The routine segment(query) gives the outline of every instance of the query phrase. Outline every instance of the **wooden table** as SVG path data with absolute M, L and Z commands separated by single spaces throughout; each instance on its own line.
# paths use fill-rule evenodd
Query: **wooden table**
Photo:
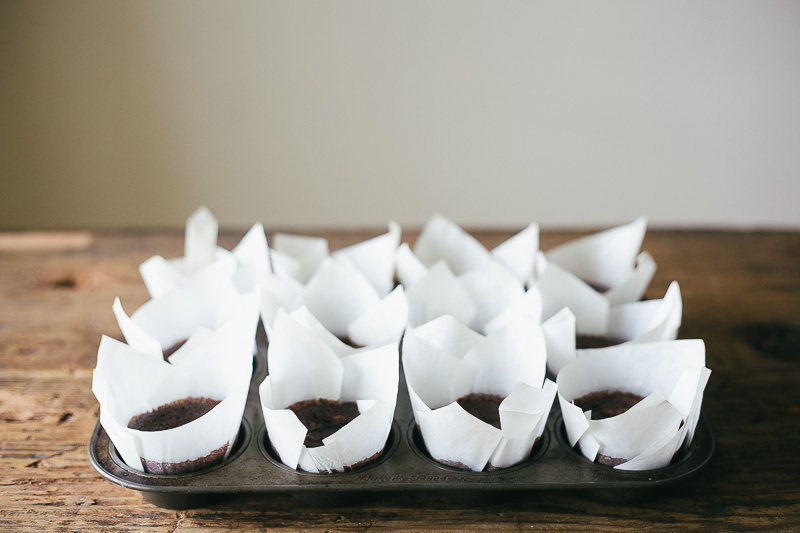
M 383 493 L 358 506 L 320 509 L 301 504 L 288 495 L 239 495 L 211 507 L 185 511 L 164 510 L 145 502 L 140 494 L 106 481 L 90 466 L 86 447 L 98 415 L 98 406 L 89 388 L 101 333 L 121 337 L 110 306 L 117 295 L 131 311 L 149 298 L 136 267 L 154 253 L 170 258 L 182 254 L 182 232 L 138 232 L 0 233 L 0 530 L 83 530 L 100 529 L 186 531 L 201 529 L 326 529 L 330 530 L 407 529 L 435 530 L 553 528 L 638 530 L 651 524 L 667 530 L 698 528 L 707 530 L 800 529 L 800 232 L 649 231 L 643 247 L 655 256 L 659 268 L 646 296 L 661 297 L 672 279 L 680 281 L 685 303 L 681 338 L 704 338 L 707 345 L 707 365 L 713 372 L 705 395 L 704 410 L 718 440 L 717 451 L 708 468 L 653 500 L 635 505 L 607 505 L 579 493 L 532 492 L 506 502 L 476 508 L 454 503 L 435 493 Z M 379 232 L 324 232 L 334 248 L 357 242 Z M 576 233 L 544 232 L 540 241 L 544 250 L 574 237 Z M 475 232 L 482 242 L 491 248 L 509 236 L 511 232 Z M 223 233 L 220 244 L 230 249 L 244 233 L 240 231 Z M 403 237 L 413 243 L 414 233 Z

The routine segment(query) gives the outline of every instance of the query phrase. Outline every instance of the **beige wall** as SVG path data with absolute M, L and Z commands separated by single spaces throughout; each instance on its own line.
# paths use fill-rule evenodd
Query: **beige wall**
M 544 226 L 605 225 L 647 214 L 653 226 L 800 226 L 800 1 L 563 2 L 438 0 L 297 2 L 293 1 L 45 2 L 0 1 L 0 227 L 179 226 L 196 206 L 206 203 L 226 226 L 246 226 L 258 220 L 269 226 L 381 226 L 389 217 L 407 225 L 419 225 L 437 210 L 466 225 L 517 226 L 534 219 Z

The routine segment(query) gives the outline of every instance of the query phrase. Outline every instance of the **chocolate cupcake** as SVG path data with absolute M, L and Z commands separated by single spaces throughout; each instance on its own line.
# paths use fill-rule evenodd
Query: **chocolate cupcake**
M 308 448 L 316 448 L 324 445 L 324 439 L 328 437 L 355 419 L 360 413 L 356 402 L 351 401 L 345 402 L 323 399 L 314 399 L 295 402 L 286 408 L 293 412 L 308 431 L 303 444 Z
M 421 326 L 407 330 L 403 343 L 403 365 L 415 419 L 426 448 L 432 459 L 444 464 L 477 472 L 509 467 L 526 459 L 543 432 L 555 394 L 555 384 L 544 380 L 546 358 L 544 340 L 538 324 L 534 321 L 519 320 L 513 321 L 485 336 L 461 324 L 448 314 Z
M 652 257 L 646 252 L 639 252 L 646 232 L 647 222 L 646 217 L 640 217 L 632 222 L 573 240 L 548 250 L 546 256 L 549 262 L 558 265 L 586 283 L 594 290 L 604 295 L 611 304 L 617 304 L 636 301 L 642 297 L 656 270 L 656 265 Z
M 280 308 L 276 315 L 268 350 L 269 375 L 262 383 L 259 390 L 269 446 L 285 465 L 307 472 L 316 473 L 342 472 L 368 464 L 382 455 L 391 427 L 396 403 L 399 375 L 398 344 L 389 344 L 381 347 L 355 349 L 344 344 L 331 333 L 305 308 L 301 307 L 290 315 Z
M 584 351 L 579 358 L 565 366 L 558 375 L 559 401 L 570 445 L 577 447 L 588 459 L 623 470 L 647 470 L 666 466 L 677 452 L 691 441 L 699 416 L 703 394 L 710 372 L 705 366 L 705 348 L 702 340 L 677 340 L 624 345 Z
M 240 312 L 215 331 L 200 328 L 167 362 L 159 355 L 143 353 L 126 344 L 104 336 L 100 344 L 92 388 L 100 404 L 100 421 L 125 463 L 136 470 L 159 474 L 180 474 L 207 468 L 224 460 L 230 452 L 239 431 L 252 373 L 251 347 L 256 324 L 252 313 Z
M 480 333 L 486 333 L 498 328 L 516 316 L 523 315 L 538 322 L 540 311 L 539 297 L 536 291 L 526 291 L 523 285 L 502 262 L 493 258 L 483 265 L 457 277 L 442 260 L 436 264 L 406 290 L 409 306 L 409 324 L 414 327 L 419 326 L 443 315 L 449 315 Z
M 494 322 L 505 322 L 503 315 L 513 309 L 517 312 L 521 307 L 528 311 L 531 303 L 525 289 L 538 248 L 538 226 L 532 224 L 490 252 L 472 236 L 451 221 L 440 215 L 434 215 L 424 226 L 412 250 L 407 244 L 400 245 L 397 255 L 397 271 L 399 280 L 406 289 L 409 305 L 409 324 L 416 327 L 444 315 L 449 315 L 478 332 L 485 333 L 500 326 Z
M 118 323 L 127 343 L 139 351 L 167 359 L 175 352 L 200 328 L 216 330 L 238 313 L 247 312 L 250 320 L 257 324 L 259 314 L 258 299 L 256 293 L 240 294 L 231 279 L 213 270 L 206 270 L 175 286 L 158 297 L 147 301 L 129 317 L 123 309 L 120 300 L 116 298 L 112 307 Z
M 137 415 L 131 418 L 127 425 L 128 428 L 143 432 L 149 432 L 164 431 L 177 428 L 194 421 L 209 413 L 221 401 L 202 397 L 188 397 L 179 399 L 158 407 L 151 411 Z M 204 469 L 219 463 L 227 456 L 230 447 L 230 443 L 226 443 L 204 456 L 179 462 L 164 461 L 160 462 L 143 457 L 141 459 L 146 472 L 158 474 L 171 474 L 186 473 Z
M 575 357 L 575 340 L 564 341 L 564 327 L 568 321 L 574 322 L 578 348 L 594 348 L 632 340 L 638 336 L 625 331 L 621 333 L 613 331 L 614 314 L 619 306 L 638 301 L 642 298 L 656 270 L 656 264 L 648 252 L 639 252 L 646 229 L 646 219 L 641 217 L 633 222 L 570 241 L 539 255 L 535 263 L 531 284 L 541 294 L 543 323 L 548 343 L 548 366 L 551 373 L 556 376 L 561 366 Z M 569 308 L 570 317 L 563 315 L 564 308 Z M 671 338 L 665 335 L 660 338 Z
M 598 325 L 587 331 L 586 320 L 581 323 L 571 307 L 562 309 L 559 313 L 547 319 L 542 325 L 548 348 L 548 370 L 556 377 L 563 366 L 578 357 L 586 350 L 603 348 L 631 342 L 640 343 L 676 339 L 682 318 L 682 301 L 679 284 L 673 281 L 662 299 L 640 301 L 605 307 L 601 306 L 593 311 L 584 309 L 583 319 L 589 318 L 591 322 Z M 540 289 L 547 294 L 549 289 L 539 284 Z
M 354 346 L 378 346 L 399 342 L 407 321 L 408 305 L 403 287 L 394 287 L 395 253 L 400 240 L 401 228 L 392 222 L 387 233 L 328 254 L 328 241 L 313 237 L 279 234 L 274 237 L 272 255 L 274 273 L 263 277 L 261 288 L 261 312 L 267 335 L 271 338 L 274 321 L 279 308 L 291 313 L 302 306 L 307 308 L 327 330 Z
M 205 206 L 201 206 L 187 220 L 185 232 L 185 247 L 184 256 L 167 260 L 160 256 L 152 256 L 139 267 L 140 272 L 150 295 L 153 300 L 202 272 L 210 270 L 230 279 L 242 294 L 256 290 L 260 277 L 271 270 L 268 248 L 262 223 L 255 223 L 234 249 L 230 251 L 217 246 L 218 230 L 218 222 Z
M 488 250 L 474 237 L 450 220 L 438 213 L 429 219 L 423 227 L 414 245 L 412 254 L 409 249 L 404 252 L 405 258 L 402 265 L 398 264 L 398 274 L 402 283 L 409 286 L 413 284 L 420 271 L 418 266 L 414 268 L 416 262 L 429 269 L 442 260 L 457 277 L 477 269 L 494 259 L 503 264 L 521 284 L 526 282 L 531 272 L 539 244 L 539 226 L 533 223 L 492 250 Z

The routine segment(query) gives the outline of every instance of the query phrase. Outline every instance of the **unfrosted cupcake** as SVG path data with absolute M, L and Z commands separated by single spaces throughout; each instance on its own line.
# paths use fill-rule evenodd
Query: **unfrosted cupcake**
M 313 473 L 328 473 L 341 472 L 365 465 L 377 459 L 383 453 L 393 420 L 399 376 L 398 345 L 394 343 L 375 348 L 356 349 L 346 345 L 329 332 L 303 306 L 289 316 L 282 308 L 276 314 L 268 351 L 269 375 L 258 388 L 270 447 L 286 466 Z
M 448 314 L 422 326 L 408 330 L 403 341 L 403 365 L 416 423 L 430 457 L 441 463 L 478 472 L 508 467 L 525 460 L 543 432 L 555 394 L 555 384 L 545 379 L 545 345 L 539 325 L 532 321 L 514 321 L 488 335 L 484 336 L 461 324 Z
M 291 312 L 304 306 L 331 332 L 344 341 L 354 346 L 377 346 L 399 342 L 407 322 L 408 308 L 404 287 L 394 287 L 395 254 L 400 238 L 400 227 L 392 222 L 387 233 L 329 254 L 327 240 L 313 237 L 276 234 L 273 240 L 274 246 L 273 255 L 274 273 L 264 278 L 260 291 L 262 319 L 270 339 L 275 318 L 279 308 Z
M 705 366 L 705 348 L 702 340 L 678 340 L 625 345 L 585 351 L 579 358 L 565 366 L 558 375 L 559 401 L 570 446 L 576 446 L 586 458 L 622 470 L 648 470 L 666 466 L 680 449 L 691 442 L 699 417 L 703 394 L 710 372 Z
M 576 239 L 555 247 L 546 252 L 547 260 L 571 273 L 588 284 L 607 299 L 612 305 L 635 301 L 641 298 L 655 273 L 656 265 L 649 253 L 640 250 L 648 224 L 645 217 L 640 217 L 632 222 Z
M 588 350 L 628 343 L 639 343 L 670 340 L 676 339 L 682 319 L 682 299 L 678 282 L 672 282 L 662 299 L 639 301 L 597 308 L 593 310 L 575 306 L 581 320 L 573 313 L 573 307 L 565 307 L 542 323 L 542 327 L 544 331 L 548 349 L 548 370 L 556 376 L 562 367 Z M 586 323 L 593 324 L 591 328 L 586 327 Z M 544 294 L 550 289 L 542 288 Z
M 478 332 L 486 332 L 498 326 L 494 322 L 511 308 L 528 310 L 540 308 L 536 291 L 526 292 L 525 285 L 530 276 L 538 248 L 538 225 L 532 224 L 491 251 L 487 249 L 472 236 L 450 220 L 440 215 L 434 215 L 424 226 L 412 250 L 407 244 L 400 245 L 397 255 L 397 268 L 398 278 L 405 288 L 409 304 L 409 324 L 416 327 L 444 315 L 449 315 Z
M 240 293 L 255 291 L 262 276 L 271 271 L 267 242 L 262 223 L 255 223 L 233 250 L 229 251 L 217 245 L 218 233 L 218 221 L 205 206 L 201 206 L 187 219 L 185 231 L 184 256 L 170 259 L 166 259 L 158 255 L 152 257 L 140 265 L 139 270 L 152 299 L 157 298 L 169 290 L 202 272 L 209 270 L 230 278 Z
M 252 369 L 250 349 L 256 325 L 248 313 L 238 313 L 215 331 L 201 328 L 192 335 L 183 347 L 166 361 L 158 354 L 143 353 L 128 345 L 105 336 L 101 340 L 91 388 L 100 404 L 100 422 L 126 464 L 136 470 L 159 474 L 179 474 L 207 468 L 224 460 L 229 454 L 238 434 L 248 392 Z
M 443 260 L 456 276 L 470 272 L 484 265 L 492 259 L 496 259 L 506 266 L 520 282 L 525 282 L 530 274 L 539 244 L 539 226 L 533 223 L 492 250 L 488 250 L 475 238 L 452 221 L 437 213 L 431 217 L 423 227 L 414 245 L 412 254 L 424 267 L 429 268 Z M 409 284 L 414 281 L 414 270 L 397 269 L 402 281 Z
M 258 300 L 256 293 L 240 294 L 230 278 L 213 269 L 203 271 L 168 290 L 159 296 L 147 301 L 129 317 L 125 312 L 118 297 L 114 301 L 113 310 L 126 342 L 138 351 L 166 359 L 174 353 L 199 329 L 217 330 L 238 314 L 245 314 L 255 329 L 259 316 Z

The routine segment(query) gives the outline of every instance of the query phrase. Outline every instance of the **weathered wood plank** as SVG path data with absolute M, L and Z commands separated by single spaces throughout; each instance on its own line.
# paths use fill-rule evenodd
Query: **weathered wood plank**
M 287 495 L 236 495 L 207 508 L 179 512 L 163 510 L 146 503 L 139 494 L 102 479 L 88 463 L 86 447 L 99 410 L 89 387 L 101 333 L 120 337 L 110 306 L 116 295 L 130 312 L 148 299 L 136 267 L 154 253 L 170 257 L 182 254 L 181 232 L 94 233 L 88 246 L 0 249 L 0 530 L 160 530 L 282 529 L 291 530 L 485 530 L 539 528 L 636 531 L 649 526 L 664 530 L 692 528 L 711 530 L 792 530 L 800 523 L 800 386 L 800 349 L 793 349 L 800 326 L 800 234 L 776 232 L 649 231 L 644 246 L 660 265 L 647 296 L 660 297 L 674 278 L 680 282 L 684 298 L 684 321 L 680 336 L 705 338 L 708 350 L 708 365 L 713 371 L 703 406 L 718 439 L 718 452 L 707 469 L 687 483 L 677 485 L 655 500 L 632 506 L 606 505 L 579 493 L 524 493 L 506 502 L 478 507 L 451 502 L 439 494 L 418 492 L 381 494 L 352 507 L 319 508 L 302 505 Z M 376 231 L 328 232 L 334 249 L 381 233 Z M 575 233 L 542 233 L 543 250 L 573 237 Z M 489 247 L 503 241 L 510 232 L 476 232 Z M 224 232 L 220 242 L 230 249 L 244 232 Z M 753 331 L 752 324 L 772 325 Z

